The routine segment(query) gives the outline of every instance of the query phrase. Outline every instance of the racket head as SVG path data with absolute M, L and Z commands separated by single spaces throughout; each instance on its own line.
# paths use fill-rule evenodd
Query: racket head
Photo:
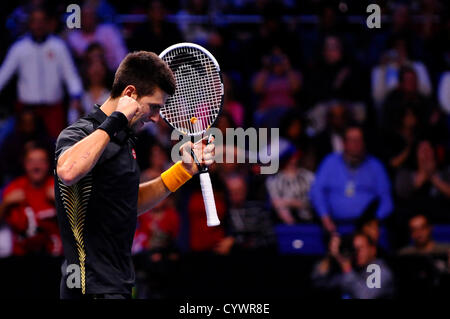
M 186 135 L 192 136 L 196 136 L 204 134 L 208 128 L 214 124 L 221 111 L 224 100 L 224 88 L 219 64 L 212 54 L 207 50 L 201 46 L 193 43 L 179 43 L 168 47 L 158 56 L 165 61 L 173 72 L 177 86 L 174 94 L 168 98 L 165 104 L 160 111 L 161 117 L 173 128 Z

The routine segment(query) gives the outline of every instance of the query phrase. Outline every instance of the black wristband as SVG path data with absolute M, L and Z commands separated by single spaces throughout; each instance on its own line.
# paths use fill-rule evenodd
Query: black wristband
M 114 111 L 99 127 L 98 125 L 98 129 L 104 130 L 109 136 L 111 138 L 112 138 L 120 131 L 127 126 L 128 122 L 128 120 L 126 116 L 122 113 L 117 111 Z

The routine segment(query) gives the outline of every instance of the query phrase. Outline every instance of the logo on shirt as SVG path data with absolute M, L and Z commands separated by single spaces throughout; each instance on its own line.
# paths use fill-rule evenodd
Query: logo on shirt
M 136 157 L 136 153 L 134 148 L 132 148 L 132 155 L 134 159 L 138 158 Z

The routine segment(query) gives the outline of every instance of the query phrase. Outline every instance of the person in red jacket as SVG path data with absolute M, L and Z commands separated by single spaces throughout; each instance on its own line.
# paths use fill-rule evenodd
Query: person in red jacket
M 49 170 L 50 166 L 49 157 L 46 149 L 34 144 L 29 144 L 25 146 L 24 159 L 24 163 L 25 175 L 17 178 L 7 185 L 4 191 L 2 203 L 0 205 L 0 219 L 4 218 L 8 226 L 11 228 L 13 236 L 13 255 L 42 254 L 47 254 L 57 256 L 62 255 L 62 245 L 57 224 L 54 202 L 54 184 L 53 177 L 49 175 Z

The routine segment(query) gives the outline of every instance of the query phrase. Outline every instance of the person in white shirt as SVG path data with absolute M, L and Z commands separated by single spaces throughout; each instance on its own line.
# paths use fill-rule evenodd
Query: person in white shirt
M 43 120 L 50 135 L 56 138 L 65 125 L 65 111 L 62 104 L 64 96 L 64 83 L 71 98 L 71 106 L 75 108 L 82 93 L 82 84 L 68 49 L 62 39 L 48 33 L 49 25 L 47 13 L 43 9 L 35 8 L 30 14 L 29 26 L 30 32 L 11 46 L 0 68 L 0 92 L 14 74 L 18 74 L 17 90 L 18 96 L 18 103 L 16 111 L 20 112 L 25 107 L 33 109 Z

